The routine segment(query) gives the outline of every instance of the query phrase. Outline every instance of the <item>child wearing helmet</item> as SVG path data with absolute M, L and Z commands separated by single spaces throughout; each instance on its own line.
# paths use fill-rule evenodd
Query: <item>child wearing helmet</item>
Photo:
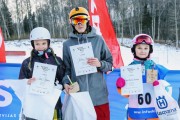
M 46 28 L 42 27 L 36 27 L 31 31 L 30 36 L 31 46 L 32 44 L 33 49 L 32 49 L 30 57 L 29 57 L 22 62 L 22 64 L 19 75 L 19 79 L 29 79 L 27 84 L 31 84 L 35 79 L 36 78 L 32 78 L 32 75 L 35 61 L 36 62 L 44 63 L 48 64 L 55 65 L 57 66 L 57 69 L 55 79 L 54 81 L 55 85 L 61 86 L 59 85 L 62 84 L 62 79 L 64 75 L 64 71 L 65 69 L 64 64 L 61 58 L 57 56 L 56 55 L 50 45 L 51 36 L 49 32 Z M 60 97 L 56 105 L 55 109 L 57 113 L 56 119 L 58 118 L 58 120 L 61 119 L 61 109 L 62 103 L 61 105 L 61 100 Z M 32 120 L 34 120 L 33 119 L 25 117 L 27 118 L 25 119 Z
M 135 36 L 132 41 L 133 45 L 131 49 L 131 51 L 133 54 L 134 58 L 132 62 L 129 65 L 141 64 L 142 68 L 143 92 L 143 94 L 131 95 L 127 96 L 129 101 L 127 113 L 128 115 L 128 120 L 159 120 L 158 116 L 157 116 L 153 102 L 155 100 L 154 91 L 153 89 L 149 89 L 153 86 L 151 82 L 150 85 L 147 81 L 148 74 L 148 70 L 154 70 L 158 80 L 163 79 L 165 79 L 164 78 L 168 71 L 168 69 L 167 69 L 161 65 L 156 64 L 150 57 L 153 52 L 153 44 L 154 44 L 153 40 L 150 35 L 144 34 L 139 34 Z M 116 82 L 117 89 L 120 94 L 121 94 L 121 88 L 125 86 L 126 82 L 125 81 L 122 77 L 119 77 Z M 146 97 L 144 97 L 148 95 L 149 96 L 148 103 Z M 136 111 L 149 111 L 147 112 L 138 112 Z
M 90 17 L 88 12 L 85 8 L 81 7 L 76 7 L 71 10 L 69 16 L 69 20 L 72 27 L 72 33 L 69 34 L 69 39 L 63 43 L 63 60 L 66 67 L 66 71 L 65 74 L 69 76 L 73 82 L 78 82 L 80 88 L 80 92 L 85 91 L 89 91 L 91 99 L 93 103 L 97 116 L 97 120 L 108 120 L 110 119 L 110 115 L 108 97 L 108 93 L 107 86 L 105 80 L 103 76 L 103 72 L 111 71 L 112 69 L 112 56 L 102 37 L 102 36 L 97 35 L 94 28 L 89 25 L 89 23 Z M 85 43 L 91 43 L 95 58 L 88 58 L 87 61 L 88 64 L 96 67 L 98 72 L 79 76 L 76 76 L 72 58 L 70 51 L 70 47 L 76 45 L 82 44 Z M 69 84 L 71 84 L 70 83 L 67 76 L 64 76 L 63 80 L 63 84 L 66 91 L 68 93 L 71 88 Z

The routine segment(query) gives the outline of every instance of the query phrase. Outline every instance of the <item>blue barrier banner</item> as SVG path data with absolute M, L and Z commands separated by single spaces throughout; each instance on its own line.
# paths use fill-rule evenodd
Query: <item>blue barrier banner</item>
M 10 63 L 6 63 L 4 64 L 0 63 L 0 80 L 9 79 L 18 79 L 19 74 L 20 70 L 21 64 Z
M 24 94 L 23 92 L 26 88 L 25 87 L 27 83 L 23 80 L 0 80 L 0 120 L 20 120 L 21 118 L 21 114 L 23 98 Z
M 12 88 L 8 88 L 4 86 L 1 85 L 0 88 L 0 94 L 1 92 L 0 99 L 0 119 L 7 120 L 13 119 L 14 120 L 19 120 L 19 117 L 21 109 L 21 102 L 20 100 L 15 93 L 15 92 Z
M 167 75 L 166 75 L 164 79 L 168 81 L 166 82 L 169 82 L 171 85 L 173 90 L 172 94 L 173 98 L 174 98 L 178 101 L 179 107 L 180 105 L 180 70 L 172 70 L 170 71 L 169 71 Z
M 114 69 L 110 74 L 104 75 L 106 79 L 107 85 L 109 92 L 109 100 L 111 116 L 111 120 L 118 120 L 116 119 L 122 120 L 126 120 L 127 116 L 127 109 L 128 99 L 118 94 L 116 87 L 116 81 L 120 74 L 120 70 L 118 69 Z M 1 120 L 3 115 L 3 118 L 5 115 L 8 116 L 8 115 L 12 117 L 15 116 L 17 117 L 19 113 L 20 110 L 17 106 L 15 110 L 14 108 L 15 104 L 21 104 L 18 99 L 20 98 L 16 95 L 18 94 L 13 95 L 14 91 L 15 91 L 14 88 L 8 86 L 2 86 L 0 82 L 0 84 L 0 103 L 4 101 L 5 99 L 5 97 L 3 93 L 5 91 L 14 99 L 18 98 L 16 99 L 18 100 L 12 100 L 11 104 L 8 106 L 11 107 L 12 105 L 12 111 L 7 111 L 2 110 L 2 108 L 0 105 L 0 118 Z M 166 80 L 172 85 L 173 89 L 172 95 L 175 100 L 177 100 L 179 105 L 180 105 L 180 70 L 170 70 L 166 76 L 165 75 L 165 80 Z M 9 79 L 18 79 L 21 64 L 0 64 L 0 81 L 2 80 Z M 9 120 L 4 118 L 2 119 L 4 120 Z M 16 117 L 15 119 L 12 120 L 16 120 Z M 13 113 L 11 114 L 8 113 Z
M 111 73 L 105 76 L 106 78 L 108 88 L 109 92 L 110 109 L 111 115 L 111 120 L 118 120 L 116 119 L 122 120 L 126 120 L 127 118 L 127 109 L 128 99 L 124 97 L 119 94 L 118 93 L 116 87 L 116 81 L 117 79 L 120 75 L 120 70 L 118 69 L 114 69 Z M 165 80 L 170 83 L 173 89 L 172 95 L 175 100 L 178 101 L 179 107 L 180 105 L 180 70 L 170 70 L 165 77 Z
M 18 79 L 19 72 L 20 70 L 21 64 L 7 63 L 3 64 L 0 64 L 0 119 L 5 120 L 19 120 L 21 117 L 21 106 L 22 104 L 20 99 L 18 96 L 20 95 L 17 95 L 18 91 L 15 91 L 15 89 L 10 83 L 5 85 L 3 81 L 5 79 L 11 79 L 13 80 Z M 19 83 L 18 83 L 17 86 L 21 84 Z M 22 89 L 24 88 L 20 88 Z M 23 90 L 19 90 L 21 91 Z M 11 82 L 12 84 L 12 81 Z

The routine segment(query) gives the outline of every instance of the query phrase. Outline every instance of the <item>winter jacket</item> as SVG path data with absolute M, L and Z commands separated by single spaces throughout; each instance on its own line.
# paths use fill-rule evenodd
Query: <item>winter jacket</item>
M 151 60 L 142 61 L 138 60 L 134 60 L 134 61 L 130 63 L 130 65 L 141 64 L 143 66 L 144 66 L 145 71 L 143 72 L 142 73 L 143 87 L 144 94 L 132 95 L 129 96 L 129 101 L 128 116 L 129 114 L 128 120 L 131 120 L 131 117 L 136 117 L 137 120 L 159 120 L 156 114 L 155 108 L 153 102 L 155 99 L 153 88 L 152 84 L 147 84 L 146 78 L 147 74 L 147 70 L 149 69 L 153 69 L 158 71 L 158 75 L 157 76 L 158 80 L 160 79 L 164 79 L 168 71 L 168 69 L 167 69 L 161 65 L 156 64 Z M 139 114 L 134 111 L 148 111 L 147 113 Z M 143 119 L 137 118 L 141 116 L 143 116 L 145 117 L 150 119 Z M 144 101 L 141 105 L 141 101 L 143 99 Z M 148 97 L 150 99 L 144 98 L 148 96 Z M 137 101 L 139 102 L 134 102 Z M 146 102 L 148 101 L 149 103 Z
M 159 79 L 164 79 L 164 78 L 169 70 L 163 66 L 155 63 L 153 60 L 139 61 L 141 60 L 134 60 L 134 61 L 129 64 L 131 65 L 140 64 L 144 66 L 146 71 L 144 72 L 146 73 L 142 76 L 143 82 L 144 83 L 146 83 L 146 75 L 147 69 L 153 69 L 158 71 L 158 76 L 157 76 L 159 81 Z
M 67 75 L 69 75 L 73 82 L 77 81 L 80 87 L 80 91 L 89 91 L 90 95 L 91 98 L 94 105 L 94 106 L 101 105 L 107 103 L 108 103 L 108 92 L 106 82 L 103 75 L 103 72 L 111 71 L 112 69 L 112 56 L 102 37 L 96 34 L 94 28 L 92 28 L 91 32 L 90 32 L 87 34 L 78 34 L 70 33 L 70 38 L 66 41 L 63 44 L 63 60 L 66 68 L 65 75 L 63 79 L 63 84 L 68 84 L 70 83 L 67 77 Z M 79 45 L 79 44 L 88 43 L 89 41 L 92 45 L 93 53 L 94 53 L 94 57 L 99 59 L 98 60 L 101 62 L 101 67 L 98 67 L 97 70 L 98 72 L 86 75 L 76 76 L 72 58 L 70 51 L 70 46 Z
M 56 74 L 55 81 L 59 81 L 60 84 L 62 84 L 62 79 L 64 76 L 65 69 L 64 64 L 61 58 L 60 57 L 54 56 L 53 56 L 52 52 L 47 52 L 48 58 L 46 58 L 44 54 L 40 56 L 38 56 L 38 54 L 36 50 L 34 50 L 31 52 L 32 56 L 31 64 L 28 63 L 30 63 L 30 57 L 29 57 L 23 61 L 22 65 L 20 70 L 19 79 L 27 79 L 32 78 L 32 75 L 35 61 L 36 62 L 44 63 L 48 64 L 55 65 L 57 66 L 57 70 Z M 58 104 L 57 102 L 56 108 L 61 108 L 61 103 L 59 98 Z M 56 57 L 56 58 L 59 63 L 59 66 L 55 59 L 55 57 Z M 28 66 L 30 65 L 30 67 Z

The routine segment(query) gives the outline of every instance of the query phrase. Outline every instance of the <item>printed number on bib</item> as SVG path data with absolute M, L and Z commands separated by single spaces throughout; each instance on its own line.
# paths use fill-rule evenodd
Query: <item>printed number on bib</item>
M 147 83 L 143 83 L 143 94 L 131 95 L 129 97 L 129 107 L 134 108 L 141 108 L 154 107 L 154 101 L 155 99 L 154 94 L 154 90 L 152 84 Z
M 144 95 L 142 94 L 138 94 L 138 104 L 140 105 L 145 104 L 149 105 L 151 103 L 152 99 L 151 94 L 149 93 L 145 93 Z

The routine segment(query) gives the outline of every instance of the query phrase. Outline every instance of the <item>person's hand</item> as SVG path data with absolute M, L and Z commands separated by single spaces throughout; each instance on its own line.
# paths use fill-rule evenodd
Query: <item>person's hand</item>
M 60 89 L 58 90 L 62 90 L 63 87 L 62 86 L 59 82 L 60 81 L 56 81 L 55 84 L 55 88 Z
M 116 84 L 117 88 L 121 88 L 125 86 L 125 82 L 124 78 L 120 77 L 119 77 L 116 82 Z
M 28 79 L 27 84 L 30 85 L 36 80 L 33 76 L 32 78 Z
M 159 81 L 157 80 L 156 79 L 153 83 L 153 86 L 155 86 L 159 85 Z
M 64 87 L 67 94 L 69 94 L 69 90 L 72 89 L 73 89 L 73 87 L 67 84 L 64 84 Z
M 87 61 L 88 64 L 92 66 L 101 67 L 101 65 L 100 61 L 96 58 L 88 58 Z

